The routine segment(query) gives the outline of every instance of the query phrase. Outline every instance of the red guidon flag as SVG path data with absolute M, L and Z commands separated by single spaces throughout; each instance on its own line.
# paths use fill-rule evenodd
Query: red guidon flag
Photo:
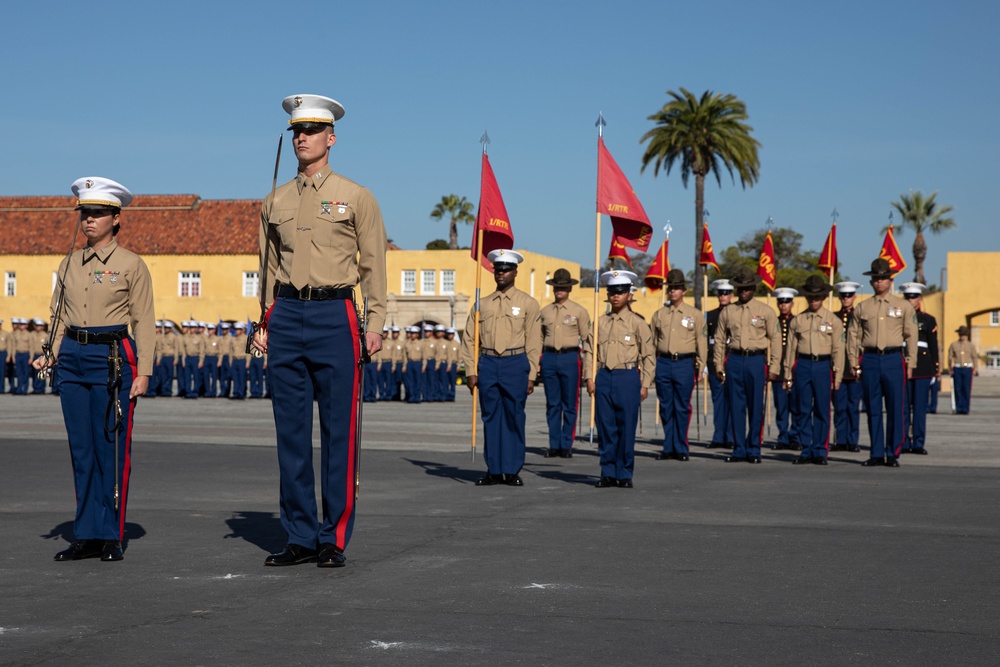
M 886 260 L 889 264 L 893 277 L 906 268 L 907 264 L 894 238 L 893 226 L 889 225 L 879 256 L 879 257 Z
M 670 270 L 670 266 L 668 253 L 669 241 L 669 236 L 661 246 L 648 270 L 644 280 L 646 287 L 652 291 L 658 291 L 662 286 Z
M 488 271 L 493 272 L 492 264 L 487 258 L 489 252 L 498 249 L 512 249 L 514 241 L 512 230 L 502 196 L 486 153 L 484 151 L 482 162 L 481 189 L 479 207 L 471 248 L 472 259 L 478 259 Z M 477 258 L 477 236 L 480 229 L 483 233 L 481 257 Z
M 761 276 L 763 284 L 773 291 L 776 284 L 776 269 L 773 244 L 772 236 L 770 231 L 768 231 L 759 259 L 758 266 L 757 275 Z
M 837 256 L 836 235 L 836 222 L 834 222 L 821 252 L 818 263 L 818 267 L 832 279 L 836 271 L 838 260 Z
M 608 255 L 608 260 L 620 259 L 626 262 L 631 269 L 632 265 L 631 259 L 628 254 L 625 245 L 620 242 L 615 234 L 612 234 L 611 245 Z
M 707 221 L 703 226 L 703 236 L 699 261 L 700 265 L 710 265 L 714 267 L 717 272 L 721 272 L 715 258 L 713 246 L 710 238 Z
M 598 168 L 597 211 L 610 216 L 615 235 L 622 245 L 644 252 L 649 248 L 652 231 L 651 223 L 627 179 L 604 145 L 603 137 L 598 138 Z

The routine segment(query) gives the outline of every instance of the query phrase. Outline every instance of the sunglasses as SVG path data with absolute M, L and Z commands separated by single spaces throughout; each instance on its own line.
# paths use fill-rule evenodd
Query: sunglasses
M 790 299 L 785 298 L 781 299 L 777 299 L 777 303 L 781 304 L 785 304 L 792 303 L 794 299 Z
M 916 299 L 920 297 L 920 295 L 916 294 L 905 294 L 903 295 L 905 299 L 910 300 Z

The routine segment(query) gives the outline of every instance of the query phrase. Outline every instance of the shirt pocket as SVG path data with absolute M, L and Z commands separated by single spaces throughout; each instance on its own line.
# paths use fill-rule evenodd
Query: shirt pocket
M 321 214 L 316 217 L 313 232 L 313 240 L 316 245 L 327 247 L 337 245 L 347 238 L 353 237 L 353 225 L 350 212 L 346 208 L 344 213 L 339 213 L 339 209 L 334 208 L 330 214 Z
M 296 227 L 295 223 L 296 213 L 294 209 L 278 210 L 277 213 L 269 222 L 273 234 L 277 234 L 280 239 L 282 248 L 291 248 L 294 242 Z

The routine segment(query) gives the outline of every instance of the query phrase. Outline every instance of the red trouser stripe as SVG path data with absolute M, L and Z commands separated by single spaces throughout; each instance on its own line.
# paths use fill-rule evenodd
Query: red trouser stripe
M 344 548 L 346 544 L 346 532 L 348 523 L 354 511 L 355 495 L 355 477 L 356 447 L 360 445 L 356 442 L 357 428 L 357 409 L 358 401 L 362 399 L 358 394 L 358 376 L 363 370 L 358 364 L 361 354 L 360 341 L 358 336 L 352 336 L 353 346 L 354 374 L 352 384 L 352 405 L 348 438 L 349 443 L 345 494 L 345 510 L 338 521 L 335 532 L 337 547 Z M 353 300 L 343 300 L 344 305 L 352 332 L 358 330 L 358 322 Z
M 136 404 L 136 399 L 130 399 L 125 422 L 126 430 L 124 460 L 122 468 L 122 484 L 120 492 L 118 513 L 119 527 L 119 541 L 124 540 L 126 516 L 126 510 L 131 464 L 131 458 L 130 454 L 131 448 L 134 412 Z M 120 342 L 132 374 L 132 383 L 138 378 L 136 354 L 131 341 L 126 338 Z

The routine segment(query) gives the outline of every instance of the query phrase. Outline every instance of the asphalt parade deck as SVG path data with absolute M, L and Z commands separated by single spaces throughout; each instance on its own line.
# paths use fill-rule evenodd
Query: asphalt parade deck
M 928 456 L 904 456 L 900 469 L 862 468 L 866 454 L 832 453 L 830 466 L 792 466 L 793 452 L 766 450 L 763 465 L 725 464 L 722 453 L 693 443 L 691 462 L 655 461 L 653 399 L 645 403 L 634 489 L 596 489 L 596 448 L 581 441 L 572 459 L 547 459 L 542 391 L 529 398 L 525 487 L 474 487 L 485 466 L 469 452 L 470 398 L 461 387 L 457 404 L 367 404 L 361 496 L 346 569 L 264 568 L 264 556 L 285 544 L 277 513 L 278 484 L 273 421 L 268 401 L 142 399 L 136 413 L 126 558 L 120 563 L 52 561 L 71 536 L 74 500 L 70 465 L 57 398 L 0 396 L 0 578 L 0 665 L 123 664 L 257 665 L 318 663 L 364 665 L 632 664 L 727 665 L 993 665 L 1000 654 L 1000 449 L 997 442 L 1000 399 L 974 396 L 971 416 L 929 415 Z

